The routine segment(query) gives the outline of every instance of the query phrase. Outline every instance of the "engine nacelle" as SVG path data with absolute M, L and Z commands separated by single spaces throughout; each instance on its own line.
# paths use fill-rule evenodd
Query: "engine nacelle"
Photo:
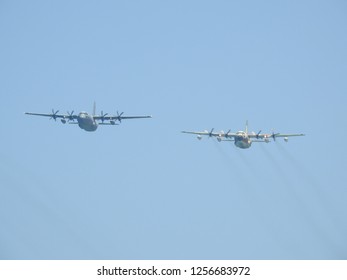
M 63 124 L 67 124 L 65 123 L 67 122 L 65 118 L 61 119 L 61 121 Z
M 201 140 L 202 138 L 201 134 L 200 136 L 199 134 L 197 137 L 198 140 Z
M 288 142 L 289 138 L 288 140 L 288 137 L 284 137 L 284 141 L 287 142 Z

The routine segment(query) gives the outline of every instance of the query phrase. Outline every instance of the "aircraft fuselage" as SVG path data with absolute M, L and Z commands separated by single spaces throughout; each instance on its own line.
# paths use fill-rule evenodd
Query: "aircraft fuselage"
M 244 131 L 240 131 L 236 133 L 238 135 L 235 138 L 234 143 L 236 147 L 243 149 L 250 148 L 252 143 L 251 139 L 248 137 L 247 133 L 243 132 Z
M 98 124 L 92 116 L 85 112 L 80 112 L 77 118 L 78 124 L 80 128 L 91 132 L 96 130 L 98 126 Z

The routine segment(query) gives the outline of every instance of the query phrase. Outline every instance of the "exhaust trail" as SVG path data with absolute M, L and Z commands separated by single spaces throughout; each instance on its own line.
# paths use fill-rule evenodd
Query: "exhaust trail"
M 237 177 L 238 181 L 243 182 L 243 184 L 247 189 L 250 184 L 249 176 L 245 174 L 245 169 L 248 173 L 248 171 L 247 167 L 250 167 L 250 165 L 245 158 L 246 157 L 240 157 L 240 153 L 239 148 L 234 147 L 234 145 L 227 145 L 227 152 L 224 147 L 225 147 L 224 143 L 219 143 L 216 139 L 212 139 L 214 146 L 218 152 L 223 162 L 227 168 L 228 171 L 233 170 L 232 174 L 233 174 Z M 246 167 L 246 168 L 244 168 L 240 165 L 240 161 Z M 238 158 L 235 157 L 236 154 Z
M 291 165 L 300 176 L 305 182 L 307 184 L 318 191 L 321 191 L 319 184 L 302 163 L 291 155 L 291 153 L 280 143 L 276 143 L 276 146 L 281 155 L 285 158 L 288 159 Z M 325 197 L 323 193 L 321 193 L 321 197 Z
M 299 160 L 292 156 L 292 155 L 282 144 L 278 143 L 277 143 L 276 147 L 277 147 L 280 154 L 286 159 L 287 159 L 295 171 L 300 177 L 300 180 L 304 182 L 306 186 L 309 186 L 312 191 L 313 195 L 314 195 L 321 205 L 325 205 L 326 203 L 327 198 L 323 191 L 321 186 L 316 180 L 310 173 L 307 169 Z
M 224 143 L 220 143 L 213 139 L 214 146 L 219 155 L 222 160 L 223 164 L 227 171 L 231 179 L 231 184 L 236 184 L 239 186 L 238 191 L 243 195 L 243 201 L 247 204 L 249 208 L 252 208 L 256 199 L 254 195 L 254 191 L 249 176 L 244 171 L 248 172 L 249 170 L 240 166 L 240 160 L 238 154 L 238 149 L 232 145 L 226 145 L 227 149 L 226 151 Z M 234 156 L 236 154 L 238 158 Z
M 328 200 L 328 196 L 324 192 L 321 185 L 314 177 L 304 165 L 297 159 L 279 142 L 276 146 L 283 157 L 289 160 L 290 163 L 293 168 L 300 177 L 304 184 L 310 188 L 312 194 L 317 202 L 322 208 L 325 214 L 329 216 L 329 220 L 334 224 L 334 228 L 339 229 L 339 225 L 341 221 L 337 221 L 333 213 L 338 211 L 337 209 L 333 209 L 334 203 Z M 347 235 L 347 231 L 340 234 Z
M 340 246 L 333 239 L 324 226 L 320 223 L 319 218 L 316 214 L 312 208 L 305 200 L 296 190 L 297 183 L 293 181 L 294 177 L 287 173 L 281 166 L 277 159 L 275 159 L 262 145 L 261 150 L 270 163 L 272 168 L 277 171 L 282 182 L 282 184 L 278 184 L 278 186 L 284 187 L 284 191 L 287 193 L 288 197 L 293 199 L 296 203 L 295 207 L 299 207 L 300 212 L 302 217 L 307 225 L 309 225 L 311 229 L 315 234 L 318 237 L 323 241 L 322 245 L 325 244 L 325 251 L 331 253 L 335 258 L 337 257 L 344 256 L 340 249 Z M 287 153 L 286 157 L 293 164 L 297 161 L 287 152 L 281 152 L 285 150 L 282 146 L 283 150 L 279 152 L 283 153 L 281 154 Z M 295 172 L 302 177 L 302 169 L 296 165 Z M 276 142 L 276 146 L 280 147 L 281 144 Z
M 240 187 L 239 191 L 240 197 L 248 210 L 247 211 L 252 220 L 250 220 L 254 225 L 256 227 L 260 226 L 257 222 L 261 221 L 261 230 L 267 233 L 276 244 L 277 247 L 281 248 L 285 251 L 277 226 L 270 221 L 265 211 L 261 211 L 262 200 L 262 196 L 260 193 L 258 180 L 263 181 L 258 169 L 255 163 L 247 157 L 252 151 L 242 150 L 232 145 L 228 145 L 226 146 L 214 140 L 214 146 L 220 155 L 228 170 L 230 167 L 237 178 L 238 186 Z M 227 149 L 223 148 L 227 146 Z

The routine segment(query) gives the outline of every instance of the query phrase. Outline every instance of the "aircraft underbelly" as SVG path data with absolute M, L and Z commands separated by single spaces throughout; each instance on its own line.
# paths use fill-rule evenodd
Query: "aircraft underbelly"
M 245 149 L 250 148 L 251 144 L 251 140 L 250 142 L 248 139 L 245 139 L 241 140 L 235 140 L 235 144 L 238 148 Z
M 85 130 L 88 131 L 94 131 L 96 130 L 98 125 L 97 124 L 93 119 L 89 118 L 83 118 L 79 117 L 78 120 L 78 124 L 80 128 Z

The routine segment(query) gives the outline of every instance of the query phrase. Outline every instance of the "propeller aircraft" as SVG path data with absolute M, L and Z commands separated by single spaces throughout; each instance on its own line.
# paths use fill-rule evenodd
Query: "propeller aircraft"
M 197 140 L 201 140 L 203 136 L 214 137 L 220 142 L 223 141 L 230 141 L 234 142 L 235 146 L 239 148 L 244 149 L 250 148 L 253 142 L 258 142 L 269 143 L 272 138 L 274 142 L 278 138 L 283 136 L 284 141 L 288 143 L 289 137 L 300 136 L 304 136 L 304 134 L 286 134 L 276 133 L 272 132 L 271 134 L 261 134 L 261 130 L 257 133 L 253 132 L 249 134 L 248 131 L 248 122 L 246 122 L 246 126 L 245 131 L 239 131 L 235 133 L 231 133 L 231 130 L 225 133 L 224 131 L 214 132 L 214 128 L 210 131 L 204 130 L 206 131 L 182 131 L 182 133 L 194 134 L 197 135 Z
M 25 114 L 29 115 L 49 117 L 55 120 L 60 119 L 63 124 L 77 124 L 80 128 L 90 132 L 95 131 L 99 125 L 119 125 L 123 119 L 135 119 L 146 118 L 150 118 L 153 116 L 123 116 L 124 112 L 119 113 L 118 110 L 116 115 L 110 115 L 107 113 L 104 114 L 102 110 L 100 115 L 96 115 L 96 107 L 94 102 L 94 107 L 93 114 L 88 114 L 87 112 L 83 111 L 78 114 L 74 114 L 74 111 L 70 112 L 67 112 L 67 114 L 58 114 L 59 110 L 56 111 L 52 109 L 52 113 L 50 114 L 35 113 L 25 112 Z

